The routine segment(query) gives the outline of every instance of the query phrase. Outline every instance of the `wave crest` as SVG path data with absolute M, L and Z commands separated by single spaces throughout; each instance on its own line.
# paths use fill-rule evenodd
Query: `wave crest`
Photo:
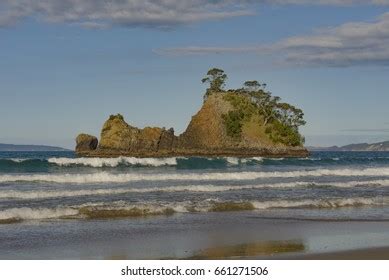
M 246 211 L 258 211 L 270 209 L 309 208 L 315 208 L 319 209 L 324 208 L 360 207 L 369 206 L 382 206 L 389 205 L 389 197 L 371 198 L 357 197 L 359 198 L 345 198 L 341 199 L 335 198 L 330 199 L 286 200 L 262 201 L 220 201 L 216 199 L 211 199 L 197 202 L 189 201 L 170 203 L 154 202 L 133 204 L 129 204 L 123 201 L 112 202 L 109 204 L 100 203 L 94 204 L 86 204 L 73 206 L 53 208 L 14 208 L 0 211 L 0 224 L 13 223 L 18 221 L 29 220 L 62 219 L 91 219 L 116 218 L 143 217 L 157 215 L 171 215 L 175 213 L 202 212 L 223 212 Z
M 374 187 L 389 186 L 389 180 L 372 180 L 368 181 L 358 181 L 336 182 L 316 183 L 314 182 L 304 181 L 285 183 L 262 184 L 252 185 L 226 186 L 214 185 L 209 184 L 205 185 L 186 185 L 178 186 L 156 187 L 152 187 L 134 188 L 130 187 L 126 188 L 109 188 L 66 190 L 46 190 L 42 189 L 29 191 L 9 190 L 0 191 L 0 199 L 34 200 L 35 199 L 46 199 L 62 197 L 68 197 L 110 195 L 116 195 L 130 193 L 172 192 L 209 192 L 211 193 L 233 191 L 249 189 L 278 188 L 285 188 L 308 187 L 312 188 L 317 187 L 332 187 L 341 188 L 364 187 Z
M 0 183 L 9 182 L 37 182 L 70 183 L 80 184 L 95 183 L 123 183 L 137 181 L 228 181 L 252 180 L 264 178 L 285 178 L 308 177 L 336 176 L 341 177 L 375 177 L 389 176 L 389 168 L 367 168 L 365 169 L 320 169 L 310 170 L 263 172 L 227 172 L 195 173 L 174 173 L 160 174 L 134 173 L 116 174 L 107 172 L 103 172 L 83 174 L 45 174 L 11 175 L 0 175 Z
M 128 157 L 106 158 L 68 158 L 62 157 L 64 158 L 49 158 L 47 162 L 61 166 L 65 166 L 80 165 L 94 167 L 116 167 L 120 165 L 127 165 L 132 166 L 130 165 L 147 166 L 155 166 L 155 167 L 168 165 L 172 166 L 177 164 L 177 158 L 144 158 Z

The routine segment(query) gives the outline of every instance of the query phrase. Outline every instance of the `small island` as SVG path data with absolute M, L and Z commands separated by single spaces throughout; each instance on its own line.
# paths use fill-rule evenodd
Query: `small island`
M 119 156 L 146 157 L 201 156 L 212 157 L 220 156 L 251 157 L 257 156 L 266 157 L 306 157 L 309 153 L 304 147 L 304 138 L 299 132 L 299 127 L 305 124 L 304 115 L 302 110 L 290 104 L 282 102 L 280 97 L 274 96 L 266 89 L 266 85 L 257 81 L 246 81 L 242 88 L 225 90 L 225 83 L 228 77 L 222 69 L 213 68 L 209 70 L 202 82 L 209 85 L 204 96 L 204 102 L 197 114 L 193 116 L 186 130 L 181 135 L 175 136 L 173 128 L 146 127 L 142 129 L 129 125 L 120 114 L 110 116 L 103 126 L 99 142 L 97 137 L 82 133 L 76 137 L 76 152 L 78 156 L 95 157 L 115 157 Z

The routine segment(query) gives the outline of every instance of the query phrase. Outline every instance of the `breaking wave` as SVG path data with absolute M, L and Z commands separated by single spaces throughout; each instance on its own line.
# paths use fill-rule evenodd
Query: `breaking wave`
M 33 160 L 34 159 L 24 158 L 10 158 L 9 160 L 13 162 L 19 163 L 21 162 Z
M 266 209 L 289 208 L 332 208 L 351 207 L 374 206 L 379 206 L 388 205 L 389 201 L 389 197 L 379 197 L 375 198 L 359 198 L 319 199 L 295 200 L 297 201 L 289 200 L 274 201 L 258 202 L 253 203 L 255 209 Z
M 9 199 L 26 200 L 43 199 L 63 197 L 96 196 L 116 195 L 130 193 L 172 192 L 200 192 L 198 193 L 209 192 L 211 193 L 244 190 L 270 188 L 275 188 L 316 187 L 325 187 L 350 188 L 362 186 L 365 187 L 374 187 L 389 186 L 389 180 L 372 180 L 368 181 L 359 181 L 337 182 L 316 183 L 314 182 L 305 181 L 286 183 L 260 184 L 252 185 L 227 186 L 211 185 L 196 185 L 174 186 L 163 187 L 123 188 L 104 188 L 92 189 L 66 190 L 38 190 L 26 191 L 10 190 L 0 191 L 0 199 Z
M 93 203 L 71 206 L 63 206 L 55 208 L 13 208 L 0 211 L 0 224 L 19 222 L 26 220 L 68 219 L 95 219 L 141 217 L 160 215 L 171 215 L 175 213 L 206 212 L 223 212 L 246 211 L 258 211 L 270 209 L 301 208 L 325 208 L 329 209 L 333 208 L 375 206 L 383 206 L 389 204 L 389 197 L 371 198 L 361 198 L 325 199 L 296 200 L 252 201 L 220 201 L 211 199 L 199 202 L 192 202 L 188 201 L 171 203 L 141 203 L 129 204 L 123 201 L 112 202 L 111 204 L 98 203 L 92 204 Z
M 23 208 L 13 208 L 1 211 L 0 212 L 0 223 L 3 221 L 32 220 L 49 219 L 60 218 L 77 215 L 79 210 L 70 208 L 31 208 L 25 207 Z
M 65 166 L 80 165 L 94 167 L 116 167 L 120 165 L 129 165 L 150 166 L 154 166 L 159 167 L 157 166 L 172 165 L 177 165 L 177 158 L 144 158 L 128 157 L 106 158 L 68 158 L 62 157 L 64 158 L 49 158 L 47 162 L 61 166 Z
M 163 166 L 175 166 L 179 165 L 188 166 L 199 164 L 203 166 L 208 164 L 212 164 L 212 162 L 221 166 L 226 165 L 236 165 L 262 162 L 263 158 L 259 157 L 247 158 L 243 159 L 235 157 L 219 157 L 211 158 L 193 157 L 189 158 L 183 157 L 157 158 L 147 158 L 125 157 L 110 158 L 49 158 L 47 162 L 61 166 L 72 166 L 77 165 L 93 167 L 97 168 L 100 167 L 134 166 L 152 166 L 156 167 Z
M 224 181 L 228 180 L 232 181 L 249 180 L 253 180 L 263 178 L 285 178 L 308 177 L 336 176 L 341 177 L 346 177 L 355 176 L 360 177 L 389 176 L 389 168 L 376 168 L 354 169 L 345 168 L 347 169 L 319 169 L 309 170 L 262 172 L 219 172 L 197 173 L 186 173 L 182 174 L 178 173 L 153 174 L 141 173 L 136 173 L 116 174 L 107 172 L 103 172 L 84 174 L 34 174 L 14 175 L 12 174 L 0 175 L 0 183 L 9 182 L 42 182 L 65 183 L 85 184 L 86 183 L 123 183 L 137 181 Z
M 263 160 L 261 157 L 246 158 L 226 157 L 215 157 L 211 158 L 205 157 L 178 157 L 156 158 L 146 158 L 128 157 L 120 156 L 122 157 L 108 158 L 88 158 L 82 157 L 78 158 L 66 157 L 52 157 L 47 159 L 31 158 L 0 158 L 0 166 L 11 171 L 15 169 L 19 171 L 19 168 L 27 168 L 27 170 L 39 170 L 39 168 L 58 167 L 70 168 L 82 166 L 86 167 L 97 168 L 134 167 L 150 167 L 173 166 L 179 168 L 189 169 L 208 168 L 221 168 L 229 166 L 244 165 L 262 164 Z
M 367 162 L 373 164 L 385 164 L 389 163 L 389 157 L 382 156 L 380 157 L 359 157 L 354 155 L 346 157 L 320 157 L 298 158 L 271 158 L 253 157 L 249 158 L 227 157 L 178 157 L 156 158 L 117 157 L 115 158 L 91 158 L 79 157 L 81 158 L 67 157 L 33 158 L 0 158 L 0 170 L 10 172 L 19 172 L 23 171 L 28 172 L 32 172 L 46 171 L 51 168 L 57 169 L 59 167 L 65 170 L 68 169 L 83 167 L 92 168 L 111 168 L 124 167 L 128 168 L 139 167 L 160 167 L 165 166 L 180 169 L 217 169 L 229 167 L 258 165 L 269 166 L 328 166 L 337 165 L 337 166 L 366 164 Z

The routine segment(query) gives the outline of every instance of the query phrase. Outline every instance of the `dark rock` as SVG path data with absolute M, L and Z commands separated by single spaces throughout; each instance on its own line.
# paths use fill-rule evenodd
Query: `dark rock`
M 159 152 L 160 151 L 171 151 L 174 147 L 175 142 L 177 137 L 174 134 L 174 130 L 175 129 L 171 128 L 168 130 L 162 130 L 162 131 L 158 147 Z
M 76 139 L 76 152 L 79 153 L 92 151 L 96 150 L 96 149 L 98 145 L 98 139 L 94 136 L 86 134 L 79 134 Z

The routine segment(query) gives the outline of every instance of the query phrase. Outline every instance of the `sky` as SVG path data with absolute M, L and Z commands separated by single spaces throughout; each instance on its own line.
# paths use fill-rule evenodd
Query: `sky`
M 304 110 L 307 125 L 301 129 L 309 146 L 326 146 L 389 140 L 389 0 L 238 0 L 145 0 L 0 0 L 0 143 L 57 145 L 73 149 L 77 134 L 83 132 L 98 136 L 105 120 L 112 114 L 121 113 L 129 124 L 140 127 L 149 126 L 174 127 L 177 135 L 183 132 L 191 118 L 200 108 L 206 86 L 200 82 L 209 68 L 223 68 L 228 75 L 227 88 L 238 88 L 247 80 L 257 80 L 267 83 L 269 91 Z

